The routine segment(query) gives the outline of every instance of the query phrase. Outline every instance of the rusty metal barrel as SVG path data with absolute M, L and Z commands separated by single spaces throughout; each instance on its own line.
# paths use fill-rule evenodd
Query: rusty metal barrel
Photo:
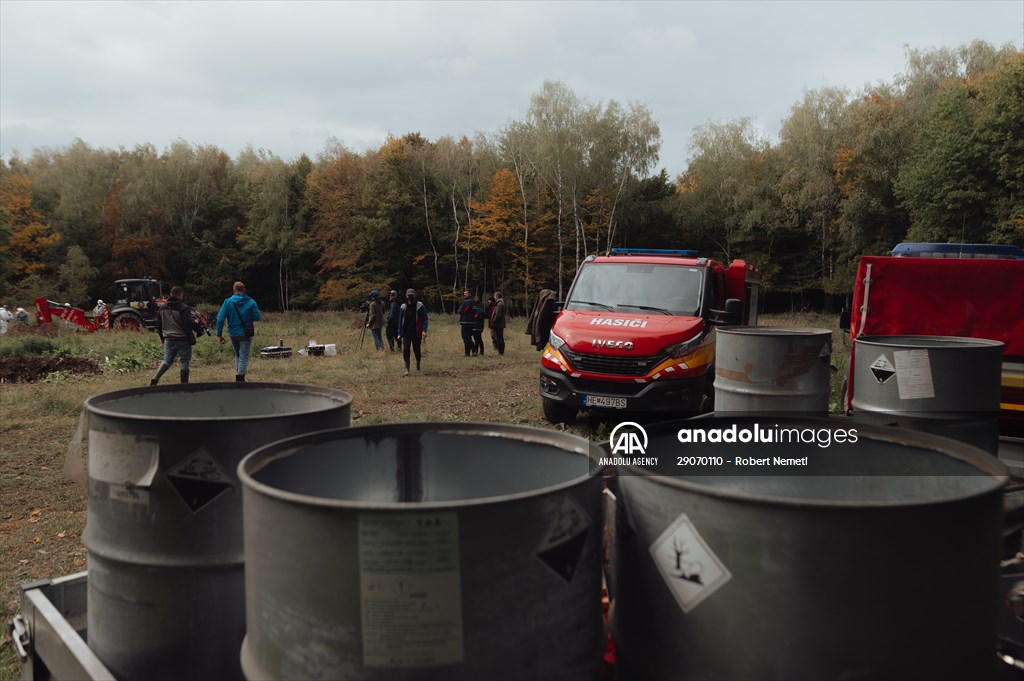
M 89 416 L 88 498 L 87 523 L 83 539 L 88 552 L 88 645 L 118 679 L 241 679 L 238 651 L 245 631 L 242 517 L 242 496 L 236 470 L 244 455 L 272 441 L 303 433 L 349 425 L 351 396 L 341 390 L 301 385 L 250 383 L 200 383 L 125 390 L 91 397 L 84 404 Z
M 806 415 L 827 415 L 829 406 L 832 335 L 826 328 L 752 327 L 721 327 L 716 330 L 715 371 L 715 412 L 800 412 Z
M 994 678 L 1003 491 L 1006 468 L 989 454 L 961 442 L 911 430 L 857 424 L 847 419 L 795 418 L 772 420 L 715 416 L 648 427 L 647 457 L 658 457 L 659 468 L 616 466 L 615 591 L 610 625 L 616 645 L 616 672 L 619 679 L 691 679 Z
M 986 339 L 934 336 L 864 336 L 855 340 L 854 380 L 852 405 L 854 418 L 863 422 L 909 428 L 953 438 L 981 448 L 994 455 L 998 454 L 999 440 L 1000 389 L 1003 343 Z
M 415 423 L 345 429 L 292 438 L 254 452 L 240 463 L 245 519 L 247 634 L 240 653 L 245 678 L 414 679 L 594 679 L 599 676 L 605 639 L 601 610 L 602 479 L 590 475 L 589 442 L 570 434 L 510 425 Z

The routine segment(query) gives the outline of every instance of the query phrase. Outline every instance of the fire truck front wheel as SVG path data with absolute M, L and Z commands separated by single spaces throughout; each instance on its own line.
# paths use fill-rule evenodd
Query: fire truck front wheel
M 542 409 L 545 417 L 551 424 L 566 423 L 571 423 L 575 421 L 578 414 L 578 407 L 542 398 Z
M 131 312 L 126 312 L 118 315 L 111 320 L 111 328 L 120 331 L 140 331 L 145 327 L 142 318 L 138 315 Z

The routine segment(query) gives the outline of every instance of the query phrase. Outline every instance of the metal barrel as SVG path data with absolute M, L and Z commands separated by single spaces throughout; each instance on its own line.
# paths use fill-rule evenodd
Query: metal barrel
M 1005 466 L 984 452 L 960 442 L 920 432 L 852 423 L 848 419 L 794 418 L 763 423 L 763 419 L 714 417 L 649 427 L 649 457 L 671 451 L 673 466 L 678 455 L 722 456 L 726 464 L 702 469 L 707 474 L 655 475 L 635 467 L 617 467 L 615 593 L 610 624 L 615 645 L 618 679 L 693 679 L 992 678 L 994 671 L 1001 528 L 1001 491 L 1007 480 Z M 729 431 L 734 423 L 744 444 L 680 444 Z M 750 463 L 777 456 L 810 462 L 807 469 Z M 797 433 L 797 443 L 788 435 L 764 444 L 765 431 Z M 847 432 L 842 446 L 820 446 L 827 439 L 839 445 L 838 422 Z
M 87 523 L 83 538 L 88 554 L 87 625 L 88 644 L 118 679 L 241 679 L 238 651 L 245 631 L 241 489 L 235 469 L 243 457 L 260 446 L 290 436 L 349 424 L 351 396 L 343 391 L 302 385 L 247 383 L 197 383 L 118 391 L 91 397 L 84 403 L 89 416 L 88 498 Z
M 356 428 L 319 433 L 275 443 L 251 454 L 239 466 L 245 517 L 247 632 L 240 654 L 246 679 L 301 678 L 357 679 L 498 679 L 521 678 L 595 679 L 600 675 L 605 638 L 601 608 L 602 479 L 590 475 L 589 442 L 569 434 L 509 425 L 420 423 Z
M 800 412 L 807 415 L 827 415 L 829 407 L 830 379 L 830 360 L 833 334 L 829 330 L 812 328 L 754 327 L 717 328 L 714 383 L 716 412 Z
M 903 427 L 937 434 L 963 441 L 997 455 L 999 446 L 1000 389 L 1003 343 L 985 339 L 933 336 L 864 336 L 855 340 L 855 356 L 853 374 L 853 417 L 862 422 Z

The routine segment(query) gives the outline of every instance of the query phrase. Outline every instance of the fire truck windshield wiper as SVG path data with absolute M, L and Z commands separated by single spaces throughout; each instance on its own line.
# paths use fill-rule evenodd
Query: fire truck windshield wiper
M 671 315 L 671 312 L 669 310 L 662 308 L 648 306 L 638 305 L 618 304 L 617 307 L 622 308 L 630 308 L 651 311 L 659 312 L 666 315 Z
M 612 311 L 614 309 L 612 306 L 605 304 L 596 302 L 577 300 L 571 300 L 570 303 L 575 304 L 580 304 L 593 306 L 601 308 L 608 311 Z

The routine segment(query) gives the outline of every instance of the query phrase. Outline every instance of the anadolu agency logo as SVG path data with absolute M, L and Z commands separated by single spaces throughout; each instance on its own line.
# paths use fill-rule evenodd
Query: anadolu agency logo
M 611 432 L 609 439 L 612 454 L 632 456 L 633 455 L 645 455 L 648 444 L 648 436 L 644 428 L 635 422 L 621 422 Z
M 634 422 L 622 422 L 612 429 L 609 439 L 611 457 L 601 457 L 598 465 L 631 466 L 639 466 L 648 467 L 657 466 L 658 461 L 657 457 L 644 457 L 649 442 L 647 433 L 642 426 Z

